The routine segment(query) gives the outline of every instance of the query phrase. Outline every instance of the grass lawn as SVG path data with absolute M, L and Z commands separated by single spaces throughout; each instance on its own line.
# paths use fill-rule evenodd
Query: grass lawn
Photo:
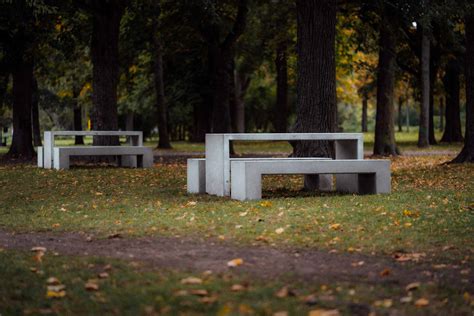
M 65 171 L 44 170 L 25 164 L 0 166 L 0 229 L 19 232 L 63 232 L 68 231 L 92 233 L 101 239 L 117 233 L 127 238 L 145 236 L 198 237 L 241 246 L 258 245 L 266 247 L 312 249 L 388 257 L 396 253 L 419 254 L 424 263 L 442 268 L 452 266 L 461 267 L 472 281 L 474 261 L 474 165 L 441 165 L 454 156 L 426 156 L 401 157 L 392 159 L 392 194 L 364 196 L 301 192 L 302 178 L 297 176 L 287 177 L 273 176 L 264 178 L 264 200 L 256 202 L 241 202 L 219 197 L 186 194 L 186 167 L 182 164 L 157 164 L 149 170 L 94 167 L 78 167 Z M 0 257 L 0 315 L 49 312 L 61 314 L 151 314 L 160 312 L 171 314 L 249 314 L 270 315 L 280 310 L 299 315 L 318 308 L 327 309 L 336 308 L 342 313 L 354 313 L 352 304 L 361 304 L 383 315 L 395 310 L 405 314 L 421 314 L 472 315 L 474 294 L 456 285 L 423 284 L 417 291 L 411 303 L 405 304 L 399 301 L 408 294 L 397 286 L 351 282 L 339 282 L 331 284 L 301 282 L 293 280 L 258 281 L 249 276 L 234 273 L 204 276 L 195 272 L 153 270 L 138 264 L 103 258 L 55 256 L 48 251 L 41 262 L 34 261 L 31 254 L 16 250 L 2 250 Z M 46 298 L 46 278 L 56 276 L 66 287 L 67 296 L 57 299 Z M 106 263 L 114 265 L 110 277 L 99 281 L 100 291 L 84 291 L 84 285 L 88 279 L 95 278 Z M 191 275 L 202 278 L 205 283 L 189 288 L 179 281 Z M 295 296 L 279 297 L 274 294 L 286 284 L 295 289 Z M 271 151 L 270 146 L 260 144 L 240 149 L 252 151 Z M 304 298 L 312 293 L 320 297 L 316 306 L 307 305 Z M 416 307 L 414 302 L 425 297 L 431 302 L 425 307 Z M 174 148 L 186 151 L 200 146 L 178 144 Z M 250 284 L 242 291 L 231 291 L 233 284 Z M 410 141 L 406 141 L 404 148 L 410 148 Z M 191 289 L 208 291 L 190 293 Z
M 3 251 L 0 255 L 0 276 L 3 280 L 0 286 L 0 311 L 6 315 L 33 314 L 88 315 L 156 315 L 160 314 L 179 315 L 274 315 L 279 312 L 286 312 L 290 315 L 306 315 L 312 311 L 316 315 L 316 311 L 338 310 L 341 314 L 362 315 L 371 310 L 382 316 L 396 310 L 409 314 L 430 314 L 442 312 L 449 314 L 470 315 L 469 297 L 450 287 L 438 288 L 433 285 L 422 285 L 414 291 L 401 290 L 388 286 L 343 283 L 324 284 L 317 282 L 311 284 L 294 282 L 290 286 L 284 279 L 267 282 L 256 281 L 244 275 L 238 276 L 231 272 L 223 274 L 213 274 L 209 272 L 195 274 L 173 271 L 153 271 L 137 262 L 126 262 L 100 258 L 86 257 L 69 257 L 45 254 L 41 261 L 35 260 L 30 253 Z M 431 304 L 424 306 L 417 306 L 412 302 L 422 302 L 429 299 Z M 196 284 L 190 284 L 189 278 L 197 278 Z M 50 282 L 61 288 L 49 287 Z M 402 301 L 411 298 L 409 303 Z M 48 281 L 51 277 L 57 279 Z

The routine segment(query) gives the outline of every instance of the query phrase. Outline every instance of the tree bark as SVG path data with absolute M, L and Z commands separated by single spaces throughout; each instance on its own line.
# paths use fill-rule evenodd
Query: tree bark
M 466 131 L 463 148 L 459 154 L 452 162 L 455 163 L 463 163 L 465 162 L 474 163 L 474 15 L 470 14 L 465 18 L 465 32 L 466 42 L 465 65 L 466 91 Z
M 335 132 L 337 128 L 336 79 L 335 52 L 335 32 L 337 4 L 332 0 L 296 0 L 297 18 L 297 48 L 298 54 L 297 77 L 297 93 L 296 121 L 292 132 Z M 293 143 L 293 155 L 297 157 L 333 157 L 333 147 L 329 142 L 303 141 Z M 312 190 L 318 188 L 318 176 L 305 176 L 305 189 Z
M 362 96 L 362 117 L 361 124 L 362 132 L 366 132 L 368 131 L 367 124 L 368 101 L 368 97 L 367 93 L 364 93 Z
M 431 44 L 430 63 L 430 71 L 429 75 L 430 81 L 429 106 L 429 127 L 428 136 L 430 145 L 436 145 L 437 143 L 435 136 L 434 113 L 434 93 L 435 93 L 434 89 L 438 72 L 439 66 L 440 55 L 439 48 L 435 48 Z
M 446 71 L 443 82 L 445 88 L 446 96 L 445 123 L 445 129 L 441 141 L 450 143 L 455 142 L 459 142 L 463 140 L 461 129 L 460 110 L 460 76 L 461 68 L 458 61 L 454 59 L 451 59 L 446 66 Z
M 395 142 L 394 129 L 394 107 L 393 102 L 394 96 L 395 56 L 396 38 L 392 32 L 388 23 L 387 13 L 385 12 L 381 24 L 379 38 L 379 57 L 377 75 L 377 98 L 376 121 L 375 132 L 374 155 L 380 155 L 385 156 L 392 155 L 397 156 L 399 152 Z
M 240 133 L 245 133 L 245 107 L 244 98 L 250 82 L 250 78 L 246 75 L 239 72 L 237 69 L 234 73 L 235 95 L 234 100 L 235 104 L 234 105 L 234 113 L 233 117 L 234 117 L 235 132 Z
M 42 146 L 41 133 L 40 129 L 39 114 L 39 95 L 38 86 L 36 78 L 33 78 L 32 104 L 31 112 L 32 120 L 33 141 L 33 145 L 36 147 Z
M 403 97 L 401 96 L 399 97 L 398 106 L 398 115 L 397 119 L 398 125 L 398 132 L 402 132 L 402 128 L 403 122 L 402 115 Z
M 91 58 L 93 65 L 93 88 L 92 97 L 93 105 L 91 113 L 92 127 L 93 130 L 118 130 L 117 98 L 117 89 L 119 69 L 119 51 L 118 47 L 119 35 L 119 29 L 121 18 L 124 12 L 124 4 L 120 1 L 113 1 L 101 0 L 94 5 L 96 6 L 93 12 L 93 29 L 91 45 Z M 102 136 L 96 136 L 93 141 L 93 145 L 119 145 L 119 137 Z
M 276 106 L 274 114 L 274 124 L 275 132 L 282 133 L 287 132 L 288 101 L 288 68 L 287 61 L 288 47 L 286 39 L 284 39 L 277 44 L 275 63 L 276 71 L 276 79 L 277 85 L 276 90 L 277 97 L 276 102 Z
M 74 129 L 76 131 L 82 131 L 82 110 L 76 99 L 73 101 L 75 102 L 73 111 Z M 75 145 L 83 145 L 84 143 L 83 136 L 75 136 Z
M 33 63 L 31 62 L 25 61 L 23 56 L 21 56 L 12 71 L 13 85 L 13 134 L 12 143 L 8 153 L 7 152 L 7 157 L 15 158 L 30 159 L 34 157 L 35 153 L 32 142 L 32 117 L 31 112 L 33 88 Z
M 169 135 L 168 129 L 167 112 L 168 112 L 164 89 L 163 70 L 163 56 L 162 47 L 158 32 L 158 28 L 156 18 L 155 19 L 154 24 L 153 45 L 155 57 L 154 64 L 154 80 L 156 96 L 157 106 L 159 140 L 157 148 L 165 148 L 167 149 L 172 148 Z
M 423 26 L 422 31 L 421 42 L 421 58 L 420 62 L 421 68 L 421 94 L 420 111 L 419 126 L 418 147 L 424 148 L 429 146 L 429 124 L 430 102 L 430 41 L 426 32 L 425 28 Z
M 444 99 L 445 98 L 441 97 L 439 99 L 439 115 L 440 119 L 439 124 L 439 131 L 443 131 L 444 129 Z

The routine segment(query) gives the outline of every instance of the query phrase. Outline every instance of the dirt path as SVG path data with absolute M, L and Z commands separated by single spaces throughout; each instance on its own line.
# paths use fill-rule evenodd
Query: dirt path
M 181 238 L 159 237 L 92 239 L 85 234 L 77 233 L 13 233 L 0 229 L 0 247 L 15 250 L 28 250 L 36 246 L 42 246 L 61 255 L 106 257 L 143 262 L 153 268 L 173 269 L 198 273 L 208 270 L 218 273 L 228 271 L 227 262 L 235 258 L 243 258 L 244 265 L 234 268 L 234 272 L 243 272 L 262 279 L 271 279 L 281 277 L 288 277 L 299 280 L 327 282 L 345 281 L 355 283 L 385 283 L 396 286 L 403 286 L 414 281 L 427 282 L 435 282 L 441 286 L 448 283 L 452 286 L 458 284 L 463 287 L 474 288 L 474 279 L 471 275 L 467 283 L 459 278 L 461 268 L 437 270 L 428 264 L 400 263 L 389 257 L 368 256 L 359 254 L 337 253 L 315 250 L 290 250 L 263 246 L 259 247 L 237 246 L 229 243 Z

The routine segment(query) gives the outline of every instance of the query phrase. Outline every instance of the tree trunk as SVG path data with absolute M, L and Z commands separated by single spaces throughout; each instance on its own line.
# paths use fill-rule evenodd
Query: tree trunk
M 393 101 L 394 97 L 395 55 L 396 39 L 390 28 L 386 21 L 381 24 L 379 39 L 379 55 L 377 79 L 377 98 L 376 121 L 375 132 L 374 155 L 381 155 L 385 156 L 392 155 L 398 155 L 399 152 L 395 142 L 394 129 L 394 110 Z
M 250 78 L 236 70 L 234 73 L 235 92 L 234 103 L 234 109 L 235 132 L 240 133 L 245 133 L 245 107 L 244 98 L 248 87 L 250 82 Z
M 436 145 L 437 143 L 435 136 L 434 115 L 434 93 L 435 93 L 434 89 L 438 72 L 438 68 L 440 56 L 439 55 L 438 49 L 434 49 L 432 44 L 431 49 L 432 53 L 430 53 L 430 68 L 429 73 L 430 82 L 429 105 L 429 127 L 428 136 L 430 145 Z
M 172 148 L 170 141 L 168 129 L 167 114 L 167 105 L 165 97 L 163 75 L 163 66 L 162 47 L 158 32 L 157 22 L 155 19 L 154 24 L 153 45 L 155 57 L 154 66 L 154 80 L 157 103 L 158 128 L 159 134 L 159 140 L 157 148 Z
M 119 34 L 119 29 L 121 18 L 124 12 L 124 6 L 118 1 L 111 1 L 101 0 L 99 4 L 95 4 L 101 8 L 96 8 L 93 13 L 93 29 L 91 45 L 91 58 L 93 65 L 93 90 L 92 97 L 93 105 L 91 113 L 92 127 L 93 130 L 118 130 L 117 97 L 117 89 L 119 69 L 119 52 L 118 48 Z M 102 136 L 94 137 L 93 145 L 119 145 L 119 137 Z
M 212 80 L 212 85 L 211 85 L 213 93 L 212 98 L 212 122 L 211 133 L 232 133 L 230 110 L 230 89 L 231 83 L 230 72 L 232 68 L 232 55 L 231 51 L 219 48 L 216 50 L 215 63 L 213 67 L 213 72 L 211 76 Z
M 35 154 L 32 142 L 32 117 L 31 112 L 33 88 L 33 63 L 24 61 L 21 56 L 20 59 L 13 69 L 12 75 L 13 81 L 13 133 L 12 144 L 7 155 L 8 157 L 17 158 L 29 159 L 33 158 Z
M 36 78 L 33 78 L 33 82 L 32 103 L 31 113 L 32 119 L 33 143 L 34 146 L 37 147 L 42 146 L 41 133 L 40 129 L 39 114 L 39 95 L 38 86 Z
M 277 95 L 275 112 L 274 113 L 274 124 L 275 132 L 282 133 L 287 132 L 288 100 L 288 76 L 287 53 L 288 49 L 286 40 L 282 40 L 277 45 L 275 62 L 276 72 L 277 89 L 276 93 Z
M 367 126 L 367 122 L 368 116 L 367 118 L 368 106 L 368 97 L 367 93 L 364 93 L 362 96 L 362 118 L 361 122 L 362 132 L 367 132 L 368 130 Z
M 444 99 L 445 98 L 441 97 L 439 99 L 439 119 L 440 117 L 439 126 L 439 130 L 442 131 L 444 130 Z
M 126 131 L 134 131 L 134 112 L 130 110 L 128 110 L 126 114 L 125 123 L 125 127 Z
M 402 116 L 403 98 L 402 96 L 399 97 L 398 106 L 398 116 L 397 120 L 398 124 L 398 132 L 402 132 L 403 119 Z
M 420 113 L 419 126 L 418 147 L 424 148 L 429 146 L 429 123 L 430 101 L 430 41 L 427 35 L 425 28 L 423 26 L 422 31 L 421 48 L 421 58 L 420 62 L 421 66 L 421 92 Z
M 465 67 L 466 89 L 466 131 L 464 143 L 464 147 L 456 158 L 451 162 L 458 163 L 467 162 L 474 163 L 474 15 L 467 15 L 465 21 L 466 52 L 465 55 Z
M 82 131 L 82 109 L 80 105 L 78 104 L 77 97 L 74 97 L 74 103 L 75 101 L 73 113 L 74 119 L 73 117 L 74 123 L 74 130 L 77 131 Z M 84 145 L 84 143 L 83 136 L 75 136 L 75 145 Z
M 336 79 L 335 70 L 335 48 L 336 2 L 332 0 L 296 0 L 297 16 L 297 44 L 298 56 L 297 75 L 297 96 L 296 119 L 292 132 L 335 132 L 337 128 Z M 293 142 L 293 155 L 297 157 L 333 157 L 333 148 L 329 142 L 305 141 Z M 318 176 L 305 176 L 305 189 L 312 190 L 319 187 Z
M 455 142 L 459 142 L 463 140 L 461 129 L 460 112 L 460 74 L 461 70 L 458 61 L 452 58 L 448 63 L 443 81 L 446 93 L 446 103 L 445 116 L 446 120 L 445 129 L 441 141 L 450 143 Z

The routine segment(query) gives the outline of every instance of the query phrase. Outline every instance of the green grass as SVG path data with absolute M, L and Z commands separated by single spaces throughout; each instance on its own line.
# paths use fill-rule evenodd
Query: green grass
M 174 271 L 154 271 L 136 262 L 127 262 L 101 258 L 56 256 L 48 251 L 39 263 L 31 254 L 13 251 L 0 251 L 0 314 L 5 315 L 31 315 L 45 314 L 68 315 L 155 315 L 159 314 L 174 315 L 271 315 L 279 311 L 285 311 L 292 315 L 306 315 L 310 311 L 316 309 L 338 309 L 341 313 L 351 315 L 351 305 L 357 304 L 371 310 L 379 315 L 398 314 L 422 314 L 471 315 L 470 297 L 461 290 L 448 286 L 439 288 L 431 284 L 424 284 L 413 293 L 413 301 L 409 303 L 401 303 L 400 298 L 409 294 L 403 289 L 389 284 L 384 285 L 335 283 L 331 284 L 288 282 L 284 279 L 263 282 L 242 274 L 237 274 L 231 271 L 221 274 L 204 273 L 196 272 L 192 274 Z M 58 298 L 47 298 L 47 280 L 51 277 L 56 277 L 65 288 L 65 296 Z M 189 285 L 181 284 L 181 280 L 190 276 L 202 278 L 203 283 L 198 285 Z M 280 298 L 275 295 L 284 286 L 288 286 L 294 294 Z M 425 307 L 414 307 L 414 302 L 419 298 L 426 298 L 431 303 Z M 87 291 L 84 285 L 92 279 L 98 286 L 98 291 Z M 317 305 L 309 306 L 304 300 L 309 295 L 316 297 Z M 230 289 L 236 284 L 244 285 L 244 290 L 236 292 Z M 207 294 L 200 296 L 191 294 L 193 290 L 206 290 Z M 98 274 L 107 270 L 108 277 L 99 279 Z
M 389 195 L 369 195 L 365 196 L 309 193 L 300 191 L 302 177 L 273 176 L 264 178 L 264 201 L 243 202 L 207 195 L 190 195 L 186 193 L 184 164 L 158 165 L 151 169 L 91 168 L 75 168 L 65 171 L 46 170 L 26 165 L 0 167 L 0 227 L 22 231 L 91 231 L 103 236 L 113 233 L 129 235 L 168 235 L 173 236 L 192 235 L 229 240 L 241 243 L 263 243 L 279 245 L 345 250 L 350 248 L 367 253 L 391 253 L 398 250 L 430 253 L 439 258 L 460 257 L 474 251 L 474 165 L 440 165 L 447 157 L 412 157 L 398 158 L 393 161 L 393 193 Z M 451 251 L 439 252 L 443 246 L 453 246 Z M 276 232 L 281 227 L 284 233 Z

